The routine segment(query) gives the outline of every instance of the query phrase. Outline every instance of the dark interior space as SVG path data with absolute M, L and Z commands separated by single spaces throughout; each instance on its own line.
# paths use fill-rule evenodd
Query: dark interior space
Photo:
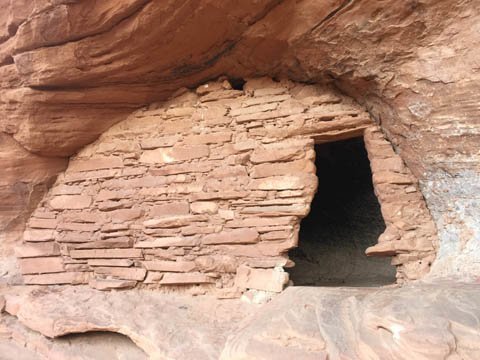
M 391 266 L 389 258 L 369 258 L 364 253 L 366 248 L 376 243 L 378 237 L 385 230 L 385 226 L 378 201 L 374 193 L 369 162 L 362 137 L 347 140 L 316 145 L 316 164 L 319 181 L 318 191 L 311 205 L 311 212 L 301 223 L 299 241 L 299 247 L 290 251 L 289 255 L 296 265 L 289 270 L 290 278 L 295 285 L 308 286 L 379 286 L 395 282 L 395 268 Z

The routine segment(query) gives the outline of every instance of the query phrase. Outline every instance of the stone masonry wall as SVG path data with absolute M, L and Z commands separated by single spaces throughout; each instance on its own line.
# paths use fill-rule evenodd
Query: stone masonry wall
M 360 136 L 372 123 L 367 113 L 350 99 L 337 94 L 331 88 L 252 78 L 241 90 L 233 90 L 227 80 L 208 83 L 193 91 L 181 90 L 168 102 L 137 111 L 126 120 L 113 127 L 71 159 L 67 171 L 63 173 L 32 215 L 22 243 L 16 250 L 25 284 L 89 284 L 96 289 L 129 288 L 137 285 L 169 289 L 181 287 L 196 292 L 214 291 L 219 296 L 236 296 L 247 288 L 278 292 L 288 283 L 288 275 L 282 267 L 294 265 L 287 258 L 287 251 L 298 244 L 299 221 L 308 213 L 317 185 L 314 143 Z M 408 261 L 402 256 L 401 267 Z
M 381 206 L 382 215 L 386 224 L 386 230 L 379 238 L 377 244 L 367 249 L 366 254 L 372 256 L 394 256 L 391 263 L 397 267 L 397 278 L 399 282 L 418 279 L 428 273 L 435 258 L 435 252 L 438 242 L 436 227 L 432 217 L 426 205 L 417 180 L 406 166 L 399 155 L 395 153 L 391 145 L 386 139 L 378 126 L 371 126 L 365 130 L 364 139 L 369 158 L 373 176 L 373 182 L 376 194 Z

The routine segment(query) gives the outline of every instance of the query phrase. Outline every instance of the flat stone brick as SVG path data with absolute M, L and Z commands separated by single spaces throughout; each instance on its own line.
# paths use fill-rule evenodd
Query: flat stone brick
M 109 154 L 118 152 L 121 153 L 130 153 L 134 152 L 138 150 L 138 145 L 135 141 L 121 140 L 116 138 L 111 140 L 111 142 L 105 142 L 99 143 L 96 152 L 99 153 Z
M 130 229 L 130 225 L 128 223 L 122 222 L 120 223 L 108 223 L 103 225 L 101 229 L 102 232 L 113 232 L 129 230 Z
M 268 87 L 264 86 L 261 88 L 255 89 L 254 92 L 255 97 L 271 96 L 276 95 L 284 94 L 288 91 L 287 90 L 286 88 L 281 86 L 273 87 Z
M 56 210 L 75 209 L 82 209 L 89 208 L 92 202 L 92 197 L 85 195 L 63 195 L 59 196 L 55 196 L 50 202 L 50 206 Z
M 148 271 L 147 274 L 147 275 L 144 281 L 145 284 L 154 284 L 159 282 L 163 277 L 164 273 L 152 271 Z
M 224 107 L 218 106 L 213 106 L 211 105 L 207 108 L 197 108 L 192 116 L 192 120 L 200 122 L 204 122 L 207 126 L 225 125 L 230 124 L 233 119 L 226 115 L 228 110 Z
M 83 187 L 81 186 L 77 186 L 71 185 L 73 186 L 63 185 L 57 185 L 53 187 L 51 191 L 52 195 L 79 195 L 83 192 Z
M 68 167 L 67 172 L 79 172 L 99 170 L 106 169 L 119 168 L 123 167 L 123 162 L 121 157 L 115 156 L 110 156 L 112 157 L 93 158 L 86 160 L 82 160 L 80 159 L 71 161 Z
M 213 133 L 197 135 L 190 135 L 185 137 L 184 142 L 191 145 L 208 144 L 219 144 L 221 143 L 230 142 L 232 138 L 232 132 L 216 132 L 218 133 Z
M 101 190 L 98 194 L 95 199 L 97 201 L 114 200 L 118 200 L 126 198 L 133 196 L 135 190 L 131 189 L 127 189 L 129 190 L 120 190 L 116 191 L 112 190 Z
M 86 233 L 72 232 L 68 231 L 70 232 L 63 232 L 57 235 L 55 239 L 57 242 L 62 243 L 82 243 L 89 242 L 93 241 L 95 237 L 93 233 Z
M 374 184 L 379 184 L 386 183 L 402 185 L 410 185 L 416 183 L 416 179 L 412 175 L 395 173 L 396 172 L 385 171 L 380 172 L 374 172 L 372 177 Z
M 165 273 L 159 283 L 163 285 L 174 285 L 191 284 L 214 283 L 214 280 L 210 277 L 204 274 L 200 273 Z
M 208 221 L 208 217 L 204 215 L 176 215 L 178 216 L 173 216 L 156 219 L 147 220 L 143 222 L 143 225 L 148 228 L 172 228 L 184 226 L 189 225 L 194 222 L 201 221 Z
M 207 163 L 201 163 L 197 164 L 175 164 L 163 166 L 161 169 L 151 169 L 150 172 L 151 174 L 156 176 L 167 175 L 171 175 L 191 173 L 203 173 L 210 172 L 212 168 L 212 165 Z
M 166 261 L 156 260 L 154 261 L 146 261 L 142 262 L 143 266 L 148 270 L 158 271 L 165 272 L 189 272 L 194 271 L 196 267 L 195 262 L 191 261 Z
M 116 210 L 109 213 L 113 222 L 117 223 L 121 223 L 127 221 L 131 221 L 137 219 L 141 217 L 143 213 L 143 210 L 139 209 L 118 209 L 120 210 Z
M 210 234 L 216 232 L 217 232 L 222 228 L 218 226 L 195 226 L 191 225 L 193 226 L 186 226 L 181 228 L 181 234 L 185 236 L 194 235 L 206 234 Z
M 20 245 L 15 248 L 15 255 L 20 258 L 40 257 L 45 256 L 55 256 L 60 255 L 60 248 L 58 244 L 54 242 L 46 242 L 44 243 L 28 244 Z
M 215 91 L 201 97 L 200 100 L 202 102 L 207 102 L 221 100 L 226 99 L 230 99 L 238 97 L 244 95 L 243 91 L 235 90 L 218 90 L 220 91 Z
M 238 141 L 233 144 L 233 149 L 237 152 L 243 152 L 255 149 L 258 145 L 259 146 L 257 141 L 254 139 L 246 139 L 248 140 Z
M 146 274 L 146 270 L 142 268 L 137 268 L 129 267 L 131 268 L 121 267 L 94 267 L 94 273 L 103 275 L 116 277 L 121 279 L 141 281 L 145 279 Z
M 54 240 L 54 231 L 49 229 L 41 230 L 31 229 L 27 229 L 24 233 L 24 238 L 23 236 L 24 241 L 31 242 L 40 242 Z
M 189 203 L 186 201 L 179 202 L 175 202 L 158 205 L 153 206 L 148 214 L 152 217 L 174 216 L 175 215 L 185 215 L 189 214 Z
M 55 219 L 56 217 L 56 213 L 50 211 L 46 211 L 46 210 L 42 208 L 42 209 L 38 210 L 40 209 L 35 210 L 33 214 L 32 215 L 33 218 L 50 219 Z
M 67 264 L 63 267 L 65 267 L 65 271 L 75 271 L 73 272 L 82 271 L 89 271 L 91 270 L 89 266 L 86 264 Z
M 303 189 L 308 187 L 312 188 L 316 188 L 317 180 L 315 175 L 311 173 L 311 177 L 290 175 L 276 176 L 266 178 L 256 179 L 250 182 L 250 189 L 269 190 L 294 190 Z
M 281 240 L 286 239 L 291 235 L 291 231 L 287 230 L 281 230 L 277 231 L 273 231 L 264 233 L 260 235 L 261 240 Z
M 298 242 L 294 239 L 296 238 L 290 239 L 280 241 L 271 241 L 261 242 L 254 244 L 241 244 L 217 245 L 216 249 L 223 254 L 227 254 L 232 256 L 236 256 L 252 258 L 257 258 L 261 256 L 267 257 L 276 257 L 280 256 L 289 250 L 297 246 Z
M 207 145 L 194 145 L 190 146 L 181 146 L 170 148 L 162 148 L 154 150 L 148 150 L 144 151 L 139 160 L 141 163 L 156 164 L 174 163 L 177 162 L 186 161 L 199 158 L 206 157 L 209 155 L 209 149 Z
M 191 247 L 196 246 L 200 244 L 199 238 L 191 237 L 166 237 L 162 238 L 158 238 L 151 240 L 146 240 L 135 243 L 134 248 L 157 248 L 178 247 L 184 247 L 182 246 Z
M 287 273 L 282 270 L 272 269 L 265 270 L 263 269 L 253 269 L 246 266 L 240 266 L 237 271 L 237 274 L 235 280 L 235 285 L 242 289 L 253 289 L 274 292 L 281 292 L 288 282 L 289 277 Z
M 100 233 L 100 237 L 102 240 L 106 239 L 117 238 L 121 238 L 130 237 L 132 233 L 131 231 L 114 231 L 112 232 L 104 232 Z
M 99 230 L 100 226 L 98 224 L 88 223 L 67 223 L 61 222 L 57 227 L 58 230 L 67 230 L 72 231 L 87 232 L 91 232 Z
M 248 176 L 248 174 L 245 166 L 237 165 L 235 166 L 223 166 L 215 168 L 210 174 L 209 172 L 209 177 L 214 178 L 236 177 L 241 177 Z
M 221 200 L 238 199 L 243 198 L 247 196 L 249 192 L 243 191 L 218 191 L 214 192 L 204 192 L 193 194 L 190 197 L 192 201 L 213 200 L 218 200 L 223 199 Z
M 199 202 L 194 202 L 190 204 L 191 211 L 195 214 L 208 214 L 213 215 L 211 214 L 216 214 L 218 210 L 218 204 L 215 202 L 211 202 L 201 201 Z
M 278 103 L 272 102 L 273 103 L 269 103 L 254 105 L 248 107 L 244 107 L 233 109 L 230 111 L 229 115 L 234 116 L 239 116 L 243 115 L 254 114 L 277 109 L 278 105 Z
M 313 162 L 309 160 L 304 159 L 288 162 L 270 163 L 266 163 L 253 166 L 250 174 L 252 178 L 261 178 L 282 175 L 292 175 L 297 174 L 300 172 L 305 172 L 315 174 L 315 166 Z
M 171 135 L 173 136 L 160 137 L 143 139 L 140 144 L 141 148 L 147 150 L 155 149 L 163 147 L 170 147 L 174 145 L 180 138 L 180 136 L 176 135 Z
M 229 231 L 225 231 L 220 233 L 207 235 L 202 238 L 202 243 L 207 245 L 216 244 L 245 244 L 258 242 L 259 234 L 255 229 L 244 228 L 246 229 L 237 229 Z
M 255 217 L 249 217 L 251 218 L 238 219 L 229 221 L 224 226 L 234 228 L 253 227 L 278 226 L 291 225 L 297 220 L 293 217 L 267 217 L 263 218 Z
M 130 280 L 107 279 L 91 279 L 89 282 L 89 286 L 95 289 L 104 291 L 108 290 L 119 289 L 129 289 L 135 287 L 138 281 Z
M 81 223 L 102 223 L 106 220 L 104 214 L 93 210 L 89 209 L 81 212 L 65 212 L 59 217 L 59 221 L 65 222 L 66 223 L 70 222 Z
M 57 225 L 57 220 L 55 219 L 43 219 L 33 218 L 29 221 L 28 225 L 30 228 L 41 229 L 55 229 Z
M 105 249 L 124 248 L 128 248 L 132 247 L 133 243 L 133 239 L 129 237 L 118 237 L 116 238 L 103 239 L 97 241 L 85 242 L 75 245 L 75 249 Z
M 240 211 L 243 214 L 247 214 L 263 216 L 289 216 L 289 215 L 302 217 L 308 214 L 310 210 L 310 205 L 304 204 L 291 204 L 293 205 L 277 206 L 258 206 L 246 207 Z
M 88 261 L 88 265 L 90 266 L 115 267 L 128 267 L 132 266 L 134 262 L 132 260 L 128 259 L 89 259 Z
M 88 171 L 82 172 L 70 172 L 65 174 L 65 182 L 68 183 L 85 181 L 89 180 L 113 178 L 120 175 L 120 169 L 107 169 L 105 170 Z
M 75 259 L 106 258 L 142 258 L 142 251 L 139 249 L 94 249 L 90 250 L 70 250 L 70 256 Z
M 165 229 L 161 228 L 156 228 L 150 229 L 146 228 L 148 229 L 143 229 L 144 234 L 153 236 L 154 237 L 169 237 L 176 236 L 180 233 L 180 229 L 176 228 Z M 184 228 L 183 226 L 182 231 Z
M 251 155 L 250 160 L 255 164 L 269 162 L 274 162 L 289 161 L 297 159 L 305 156 L 306 149 L 298 147 L 287 147 L 285 148 L 274 148 L 270 149 L 264 148 L 255 149 Z
M 250 107 L 255 105 L 266 104 L 271 103 L 282 102 L 291 98 L 291 95 L 287 94 L 283 94 L 281 95 L 262 96 L 260 97 L 253 97 L 246 100 L 242 102 L 242 107 Z
M 64 270 L 63 262 L 61 257 L 40 257 L 36 258 L 25 258 L 19 260 L 20 267 L 22 274 L 33 274 L 50 273 L 54 273 L 63 272 Z
M 204 272 L 235 273 L 238 266 L 238 261 L 233 256 L 225 255 L 209 255 L 207 256 L 198 256 L 195 260 L 198 269 Z
M 104 182 L 103 185 L 104 187 L 112 189 L 123 189 L 119 191 L 132 191 L 133 189 L 147 187 L 153 187 L 162 186 L 167 184 L 171 182 L 167 177 L 161 176 L 152 176 L 148 175 L 140 178 L 126 179 L 114 179 Z M 124 197 L 119 198 L 123 199 Z
M 168 109 L 165 113 L 168 119 L 168 117 L 190 117 L 196 109 L 193 107 L 175 107 Z
M 67 272 L 63 273 L 58 273 L 35 275 L 27 275 L 23 276 L 24 283 L 28 285 L 53 285 L 70 284 L 75 285 L 88 283 L 90 278 L 90 274 L 85 272 Z

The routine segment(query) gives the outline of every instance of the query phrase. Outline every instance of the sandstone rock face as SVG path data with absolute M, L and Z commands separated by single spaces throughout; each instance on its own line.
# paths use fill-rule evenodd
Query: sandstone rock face
M 42 356 L 48 359 L 62 359 L 81 358 L 86 359 L 121 358 L 131 355 L 131 359 L 142 359 L 143 352 L 151 359 L 249 359 L 260 360 L 281 359 L 430 359 L 441 360 L 450 358 L 477 359 L 480 353 L 480 332 L 478 326 L 480 317 L 479 286 L 446 283 L 428 284 L 417 283 L 398 288 L 354 288 L 290 287 L 270 302 L 261 306 L 246 303 L 237 299 L 230 300 L 201 296 L 194 297 L 139 290 L 110 293 L 97 291 L 84 286 L 36 290 L 12 292 L 6 295 L 6 313 L 0 314 L 0 349 L 7 349 L 26 359 L 37 359 Z M 132 348 L 131 342 L 112 341 L 108 336 L 112 333 L 120 333 L 130 338 L 138 348 Z M 93 332 L 91 337 L 86 339 L 61 336 Z M 98 330 L 107 336 L 97 340 Z M 2 356 L 9 360 L 11 353 L 3 352 Z
M 30 351 L 37 356 L 42 355 L 46 358 L 65 359 L 75 358 L 77 345 L 74 339 L 70 340 L 71 349 L 65 349 L 61 336 L 93 332 L 95 334 L 101 332 L 122 334 L 131 339 L 137 346 L 136 352 L 129 350 L 124 341 L 118 352 L 123 349 L 123 359 L 132 352 L 131 359 L 143 359 L 137 355 L 140 349 L 146 354 L 148 359 L 218 359 L 228 336 L 239 322 L 249 317 L 256 312 L 257 307 L 237 300 L 216 299 L 209 296 L 195 297 L 183 295 L 165 294 L 143 290 L 136 290 L 112 293 L 97 291 L 84 286 L 70 287 L 60 289 L 7 294 L 7 310 L 9 314 L 16 317 L 21 324 L 12 323 L 11 317 L 0 316 L 0 330 L 7 335 L 11 333 L 10 346 L 20 344 L 25 340 Z M 103 342 L 88 342 L 97 350 L 78 355 L 80 359 L 102 359 L 103 352 L 108 353 L 110 343 L 103 338 Z M 33 331 L 30 332 L 20 328 L 20 324 Z M 4 343 L 0 337 L 0 350 Z M 57 351 L 59 357 L 53 357 Z
M 61 284 L 87 284 L 102 290 L 131 288 L 138 285 L 175 290 L 182 284 L 195 294 L 215 289 L 221 297 L 237 296 L 242 289 L 281 289 L 287 280 L 279 268 L 290 264 L 283 254 L 297 242 L 298 223 L 305 214 L 314 189 L 311 143 L 365 135 L 377 193 L 388 228 L 368 254 L 392 256 L 401 281 L 427 276 L 477 281 L 480 273 L 480 136 L 479 47 L 480 2 L 469 0 L 328 0 L 192 1 L 110 0 L 100 1 L 0 0 L 0 282 L 21 282 L 40 285 Z M 292 288 L 236 335 L 226 328 L 200 329 L 206 336 L 191 334 L 192 325 L 208 320 L 187 321 L 178 305 L 140 308 L 142 319 L 146 313 L 170 314 L 161 326 L 173 318 L 184 329 L 156 327 L 152 336 L 178 345 L 184 352 L 146 341 L 142 348 L 154 357 L 254 359 L 280 358 L 478 358 L 478 291 L 448 284 L 417 289 L 412 286 L 386 293 L 369 290 L 332 290 L 333 294 Z M 109 298 L 87 322 L 58 310 L 75 308 L 75 293 L 67 292 L 64 297 L 32 295 L 34 299 L 46 298 L 46 303 L 19 313 L 24 323 L 42 307 L 51 309 L 31 327 L 57 316 L 73 320 L 65 326 L 70 330 L 111 329 L 120 324 L 135 329 L 136 323 L 123 315 L 134 313 L 143 296 L 111 307 Z M 72 358 L 72 350 L 26 329 L 1 314 L 0 354 L 18 353 L 14 358 Z M 266 86 L 263 80 L 251 80 L 240 90 L 243 79 L 261 76 L 293 80 Z M 297 83 L 330 84 L 359 103 L 354 104 L 336 91 L 319 91 L 323 86 L 301 86 Z M 101 346 L 92 350 L 104 358 L 115 358 L 115 352 Z M 138 327 L 129 336 L 139 344 L 146 331 Z M 183 86 L 197 91 L 178 91 L 172 102 L 157 105 Z M 234 89 L 224 81 L 205 83 L 224 74 L 231 79 Z M 99 306 L 91 292 L 80 298 Z M 6 308 L 12 315 L 20 308 L 10 301 Z M 227 333 L 232 335 L 225 348 L 222 343 Z M 80 357 L 88 357 L 88 352 L 76 350 Z M 191 337 L 195 346 L 184 344 Z M 115 321 L 108 315 L 117 310 Z M 134 350 L 131 357 L 143 357 Z
M 452 358 L 475 359 L 480 353 L 480 333 L 478 327 L 480 307 L 476 299 L 479 294 L 478 286 L 430 284 L 423 284 L 394 289 L 374 289 L 291 287 L 266 306 L 262 312 L 247 320 L 240 329 L 230 336 L 222 352 L 220 359 L 309 359 L 445 359 Z
M 479 5 L 474 1 L 423 0 L 419 1 L 273 1 L 221 2 L 188 1 L 179 9 L 178 4 L 143 0 L 60 2 L 2 0 L 0 20 L 0 110 L 4 116 L 0 122 L 0 130 L 9 139 L 14 138 L 22 148 L 44 156 L 40 162 L 52 162 L 51 157 L 71 155 L 139 107 L 166 97 L 181 86 L 191 86 L 223 74 L 239 77 L 267 75 L 311 82 L 329 80 L 362 103 L 377 120 L 399 154 L 418 179 L 440 233 L 439 250 L 434 273 L 444 276 L 453 275 L 471 279 L 479 272 L 478 245 L 478 156 L 478 29 Z M 18 217 L 36 205 L 30 191 L 20 192 L 13 190 L 18 180 L 9 180 L 5 188 L 17 208 L 12 214 L 13 205 L 1 211 L 1 218 Z M 6 168 L 23 164 L 27 174 L 37 166 L 24 161 L 21 153 L 9 152 Z M 18 242 L 22 220 L 16 229 L 1 227 L 8 238 Z M 48 166 L 51 178 L 63 167 Z M 20 182 L 33 185 L 26 174 Z M 248 120 L 250 114 L 243 114 L 241 119 Z M 5 253 L 12 252 L 11 246 L 6 246 Z

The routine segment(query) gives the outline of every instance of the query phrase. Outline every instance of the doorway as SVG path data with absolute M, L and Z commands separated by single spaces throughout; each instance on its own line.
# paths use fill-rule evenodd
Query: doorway
M 300 223 L 299 246 L 289 252 L 289 258 L 295 262 L 295 266 L 289 269 L 290 277 L 294 285 L 307 286 L 379 286 L 395 283 L 395 268 L 391 266 L 389 258 L 377 258 L 367 257 L 364 252 L 367 247 L 376 244 L 378 238 L 385 228 L 378 201 L 374 192 L 369 161 L 362 137 L 315 145 L 317 174 L 319 181 L 318 190 L 312 202 L 310 214 Z

